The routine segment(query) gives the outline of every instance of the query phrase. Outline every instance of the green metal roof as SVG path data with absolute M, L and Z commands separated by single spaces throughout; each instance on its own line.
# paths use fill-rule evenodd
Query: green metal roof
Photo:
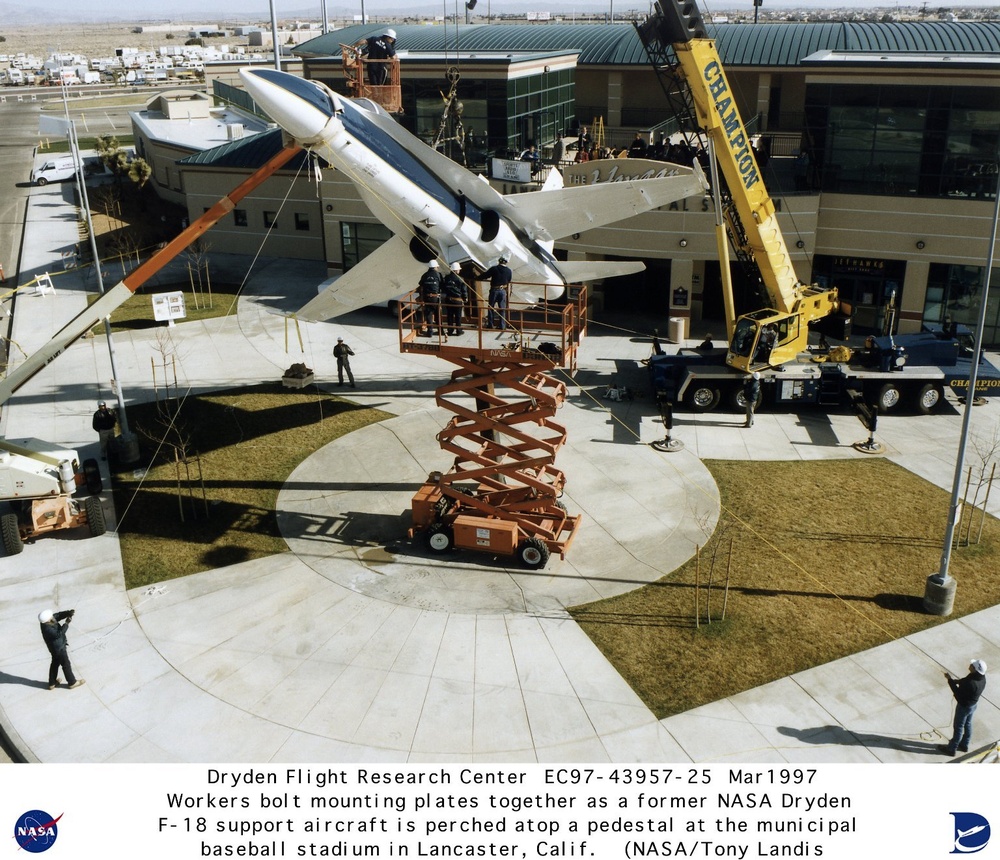
M 983 54 L 1000 53 L 1000 23 L 993 22 L 807 23 L 708 24 L 709 35 L 715 38 L 720 56 L 726 66 L 796 66 L 807 56 L 818 51 L 847 51 L 891 53 L 942 53 Z M 580 52 L 579 65 L 646 65 L 648 60 L 632 24 L 556 24 L 483 24 L 455 26 L 393 24 L 399 49 L 417 52 L 466 51 L 498 51 L 527 52 L 575 50 Z M 340 56 L 340 43 L 351 44 L 384 31 L 386 24 L 356 25 L 322 35 L 295 48 L 294 54 L 305 57 Z
M 193 154 L 177 160 L 177 164 L 190 164 L 209 165 L 216 167 L 246 169 L 256 169 L 278 153 L 283 146 L 282 132 L 280 128 L 275 128 Z M 305 151 L 296 154 L 281 170 L 299 170 L 306 157 Z

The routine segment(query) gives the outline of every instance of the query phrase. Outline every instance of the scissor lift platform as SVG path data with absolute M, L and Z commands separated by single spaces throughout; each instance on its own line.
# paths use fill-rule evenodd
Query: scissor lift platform
M 431 336 L 423 336 L 425 309 L 415 293 L 399 302 L 400 351 L 433 354 L 456 365 L 449 381 L 436 390 L 436 403 L 454 414 L 437 438 L 442 448 L 455 456 L 448 472 L 432 472 L 413 498 L 411 536 L 421 533 L 429 550 L 437 554 L 460 548 L 517 557 L 523 566 L 533 569 L 544 567 L 553 552 L 564 558 L 582 518 L 568 514 L 560 500 L 566 477 L 554 465 L 557 452 L 566 441 L 566 429 L 553 418 L 567 395 L 566 384 L 550 375 L 556 368 L 575 372 L 578 347 L 586 329 L 586 291 L 582 288 L 571 288 L 566 302 L 525 305 L 514 301 L 504 312 L 507 324 L 504 330 L 486 328 L 481 312 L 464 321 L 461 335 L 446 335 L 439 325 Z

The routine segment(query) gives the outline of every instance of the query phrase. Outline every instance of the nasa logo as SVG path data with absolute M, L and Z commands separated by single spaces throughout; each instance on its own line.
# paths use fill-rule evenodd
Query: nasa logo
M 33 853 L 40 853 L 46 851 L 54 845 L 58 834 L 57 824 L 62 815 L 55 818 L 42 810 L 32 810 L 22 814 L 16 821 L 14 829 L 14 837 L 20 849 Z
M 954 849 L 949 853 L 973 853 L 983 850 L 989 842 L 990 836 L 990 824 L 982 815 L 968 812 L 951 812 L 954 819 Z

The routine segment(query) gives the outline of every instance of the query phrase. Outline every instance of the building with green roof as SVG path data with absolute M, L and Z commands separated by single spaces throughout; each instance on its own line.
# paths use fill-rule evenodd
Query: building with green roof
M 973 322 L 982 295 L 985 257 L 992 220 L 1000 134 L 1000 23 L 904 22 L 709 24 L 743 117 L 769 153 L 764 170 L 800 279 L 836 285 L 852 308 L 858 333 L 880 330 L 893 299 L 901 332 L 944 321 Z M 579 125 L 601 120 L 608 146 L 621 146 L 639 132 L 648 136 L 677 127 L 632 24 L 481 24 L 455 27 L 396 23 L 406 125 L 427 140 L 441 115 L 447 69 L 457 67 L 467 124 L 484 139 L 475 159 L 536 141 L 542 149 Z M 607 311 L 639 312 L 662 331 L 668 318 L 685 319 L 692 336 L 723 313 L 711 207 L 699 198 L 565 240 L 555 250 L 569 258 L 643 258 L 646 273 L 594 286 L 594 305 Z M 379 225 L 335 176 L 321 182 L 324 254 L 331 274 L 348 267 L 364 236 L 369 248 L 379 242 Z M 339 48 L 378 33 L 385 25 L 357 25 L 314 38 L 294 49 L 305 75 L 344 91 Z M 564 165 L 566 182 L 600 181 L 629 175 L 626 164 Z M 1000 301 L 991 301 L 985 342 L 1000 346 Z M 740 311 L 757 301 L 736 272 Z M 525 189 L 503 184 L 504 192 Z

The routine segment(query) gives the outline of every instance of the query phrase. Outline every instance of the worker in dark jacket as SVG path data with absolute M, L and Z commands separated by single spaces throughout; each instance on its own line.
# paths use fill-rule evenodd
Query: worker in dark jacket
M 749 428 L 753 426 L 755 412 L 761 393 L 760 373 L 755 371 L 746 378 L 743 385 L 743 396 L 745 403 L 745 427 Z
M 460 335 L 464 332 L 461 328 L 465 305 L 468 295 L 467 285 L 461 276 L 461 264 L 456 262 L 451 264 L 450 271 L 444 278 L 442 284 L 443 301 L 446 314 L 446 334 L 451 335 Z
M 55 612 L 47 609 L 40 612 L 38 616 L 42 635 L 51 656 L 48 685 L 49 691 L 58 687 L 58 670 L 62 668 L 68 687 L 72 689 L 85 684 L 84 680 L 76 678 L 72 670 L 67 650 L 67 628 L 75 613 L 75 610 Z
M 396 38 L 395 30 L 387 29 L 381 35 L 370 37 L 366 40 L 365 51 L 368 61 L 376 61 L 368 63 L 368 74 L 369 84 L 375 86 L 385 85 L 389 75 L 388 65 L 386 61 L 396 56 L 395 46 Z
M 985 688 L 987 665 L 983 659 L 973 659 L 970 664 L 968 675 L 961 679 L 955 679 L 947 671 L 944 673 L 957 704 L 953 724 L 954 732 L 951 741 L 941 749 L 948 755 L 953 755 L 957 752 L 968 752 L 971 740 L 973 715 Z
M 115 411 L 108 408 L 106 402 L 102 400 L 93 416 L 92 423 L 92 428 L 98 433 L 100 442 L 102 459 L 107 459 L 109 445 L 114 437 L 117 420 L 117 415 Z
M 434 336 L 441 325 L 442 279 L 439 269 L 439 265 L 436 259 L 431 259 L 428 264 L 428 268 L 421 277 L 419 283 L 419 292 L 421 301 L 423 305 L 424 327 L 420 333 L 424 336 Z
M 337 361 L 338 377 L 338 385 L 343 387 L 344 381 L 344 372 L 346 371 L 349 381 L 350 387 L 355 388 L 355 383 L 350 363 L 350 357 L 355 355 L 352 349 L 344 341 L 342 337 L 338 337 L 336 345 L 333 350 L 333 354 Z
M 506 324 L 507 291 L 512 281 L 513 274 L 511 269 L 506 265 L 508 261 L 506 255 L 501 255 L 497 264 L 491 267 L 484 272 L 480 279 L 484 281 L 490 280 L 489 308 L 485 327 L 505 330 Z

